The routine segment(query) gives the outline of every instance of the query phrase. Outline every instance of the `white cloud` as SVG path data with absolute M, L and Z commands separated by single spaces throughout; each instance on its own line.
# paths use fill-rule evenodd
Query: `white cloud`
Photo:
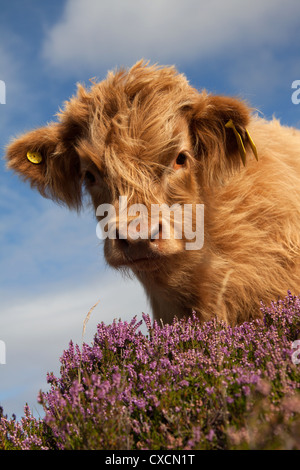
M 286 43 L 290 33 L 297 23 L 300 6 L 298 0 L 289 0 L 284 3 L 280 0 L 252 0 L 251 5 L 239 0 L 213 0 L 209 2 L 196 0 L 112 0 L 108 2 L 101 0 L 67 0 L 63 17 L 49 31 L 44 47 L 44 56 L 51 65 L 59 68 L 61 72 L 72 73 L 86 67 L 94 73 L 116 65 L 129 65 L 143 57 L 152 61 L 167 63 L 178 61 L 188 61 L 223 53 L 234 54 L 237 49 L 257 45 L 264 46 Z

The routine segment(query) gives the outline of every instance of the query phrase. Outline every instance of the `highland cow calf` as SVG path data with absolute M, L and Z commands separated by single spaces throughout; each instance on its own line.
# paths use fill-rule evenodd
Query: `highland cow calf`
M 276 120 L 269 122 L 250 114 L 250 109 L 240 100 L 199 92 L 188 84 L 187 80 L 172 67 L 158 67 L 139 62 L 128 71 L 110 72 L 105 80 L 87 89 L 79 85 L 77 96 L 71 98 L 58 115 L 58 121 L 30 132 L 13 141 L 7 148 L 8 166 L 28 179 L 44 196 L 63 202 L 71 208 L 80 209 L 84 187 L 90 195 L 96 209 L 105 203 L 116 209 L 114 237 L 105 237 L 104 248 L 106 260 L 112 267 L 132 271 L 145 288 L 155 318 L 168 322 L 175 316 L 183 318 L 195 310 L 203 321 L 216 317 L 232 324 L 260 316 L 260 301 L 268 302 L 286 294 L 288 289 L 300 294 L 300 131 L 280 126 Z M 174 215 L 170 217 L 169 237 L 163 236 L 164 218 L 162 213 L 154 224 L 141 222 L 139 229 L 143 236 L 135 237 L 126 232 L 126 223 L 120 223 L 120 201 L 126 198 L 128 207 L 139 203 L 150 210 L 155 204 L 169 207 L 192 207 L 190 222 L 196 228 L 196 207 L 204 207 L 204 245 L 197 249 L 186 249 L 187 240 L 184 230 L 181 237 L 176 236 Z M 127 220 L 127 224 L 136 220 L 132 214 Z M 106 216 L 103 211 L 99 216 L 99 220 Z

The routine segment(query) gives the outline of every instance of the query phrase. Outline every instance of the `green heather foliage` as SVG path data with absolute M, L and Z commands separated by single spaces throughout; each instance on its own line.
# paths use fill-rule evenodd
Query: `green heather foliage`
M 111 325 L 99 324 L 92 345 L 83 344 L 82 348 L 70 342 L 69 348 L 62 354 L 60 378 L 49 373 L 50 392 L 38 394 L 45 411 L 45 418 L 36 420 L 26 405 L 25 415 L 20 422 L 0 414 L 0 449 L 149 449 L 153 450 L 240 449 L 300 449 L 300 365 L 292 361 L 292 342 L 300 337 L 300 298 L 288 294 L 285 299 L 272 303 L 270 307 L 262 305 L 263 319 L 245 323 L 233 328 L 215 319 L 201 325 L 196 316 L 161 326 L 143 314 L 143 319 L 148 329 L 148 335 L 142 335 L 135 317 L 130 323 L 115 320 Z

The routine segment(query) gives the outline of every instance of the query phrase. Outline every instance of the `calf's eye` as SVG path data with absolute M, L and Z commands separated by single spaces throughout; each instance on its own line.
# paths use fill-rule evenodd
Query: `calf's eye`
M 186 154 L 182 152 L 180 152 L 177 157 L 175 161 L 174 160 L 173 168 L 176 170 L 184 166 L 186 162 L 187 158 Z
M 94 174 L 92 172 L 88 171 L 86 171 L 84 176 L 85 180 L 88 184 L 94 184 L 96 180 Z
M 183 153 L 179 153 L 176 160 L 176 165 L 179 165 L 180 166 L 184 164 L 186 160 L 186 155 Z

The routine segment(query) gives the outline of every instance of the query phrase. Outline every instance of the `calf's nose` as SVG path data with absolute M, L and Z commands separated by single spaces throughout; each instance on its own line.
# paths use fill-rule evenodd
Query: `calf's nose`
M 159 239 L 161 239 L 162 228 L 160 223 L 154 224 L 149 228 L 144 227 L 140 227 L 140 231 L 134 232 L 128 228 L 120 227 L 116 231 L 116 236 L 118 247 L 120 250 L 124 252 L 125 256 L 132 260 L 136 260 L 149 257 L 152 251 L 156 246 Z

